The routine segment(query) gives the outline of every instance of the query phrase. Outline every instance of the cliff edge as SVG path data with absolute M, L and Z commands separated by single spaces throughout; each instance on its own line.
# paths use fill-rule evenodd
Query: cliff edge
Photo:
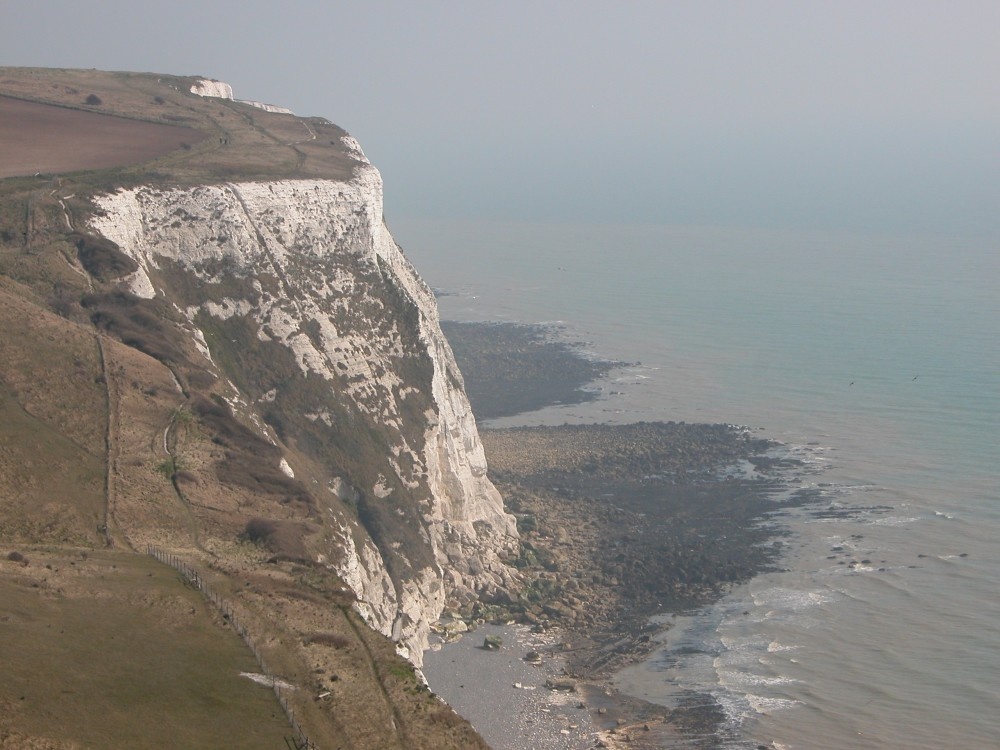
M 226 84 L 196 77 L 0 67 L 0 327 L 0 529 L 2 598 L 23 603 L 3 624 L 70 618 L 78 602 L 97 598 L 109 604 L 78 620 L 78 642 L 87 645 L 131 625 L 136 607 L 151 614 L 149 636 L 182 664 L 208 657 L 177 653 L 181 611 L 198 633 L 231 629 L 243 638 L 281 701 L 299 743 L 303 724 L 319 747 L 482 747 L 468 724 L 428 692 L 418 673 L 430 628 L 446 607 L 468 612 L 481 600 L 502 601 L 518 578 L 505 561 L 518 554 L 517 526 L 487 474 L 484 452 L 455 359 L 441 331 L 434 299 L 383 223 L 382 179 L 352 136 L 323 118 L 297 117 L 280 107 L 236 100 Z M 15 680 L 0 688 L 0 736 L 28 741 L 94 744 L 79 716 L 107 713 L 92 697 L 108 693 L 98 683 L 75 691 L 65 722 L 40 722 L 13 694 L 31 690 Z M 179 567 L 202 590 L 211 589 L 206 608 L 178 604 L 168 577 L 155 572 L 141 585 L 149 551 Z M 45 634 L 27 626 L 6 635 L 46 654 Z M 218 728 L 193 705 L 178 724 Z M 135 581 L 108 589 L 110 570 L 135 570 Z M 118 653 L 106 650 L 110 670 Z

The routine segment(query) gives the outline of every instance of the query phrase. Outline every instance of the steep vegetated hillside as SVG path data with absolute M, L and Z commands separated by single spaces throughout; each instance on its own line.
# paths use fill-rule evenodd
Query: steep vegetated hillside
M 283 712 L 319 747 L 476 747 L 480 741 L 465 722 L 430 695 L 402 653 L 418 666 L 431 624 L 446 607 L 469 610 L 478 600 L 503 600 L 514 579 L 504 560 L 518 552 L 515 527 L 487 476 L 483 451 L 454 358 L 441 332 L 432 295 L 405 259 L 383 223 L 381 179 L 353 139 L 331 123 L 234 100 L 225 85 L 190 78 L 141 74 L 5 68 L 0 70 L 0 327 L 0 586 L 0 661 L 47 646 L 55 624 L 79 643 L 105 642 L 100 670 L 75 657 L 73 690 L 55 705 L 26 687 L 30 681 L 60 681 L 54 661 L 21 659 L 24 669 L 0 684 L 0 747 L 74 747 L 76 743 L 136 747 L 215 746 L 216 717 L 261 688 L 238 674 L 254 662 L 227 624 L 235 623 L 270 672 L 288 683 L 285 711 L 273 698 L 270 731 L 294 733 Z M 228 678 L 190 686 L 206 692 L 206 701 L 178 702 L 154 674 L 129 674 L 122 702 L 135 690 L 162 696 L 164 711 L 200 739 L 118 732 L 79 717 L 100 715 L 107 680 L 134 628 L 173 670 L 210 659 Z M 189 567 L 216 604 L 179 585 L 179 577 L 145 554 L 151 546 Z

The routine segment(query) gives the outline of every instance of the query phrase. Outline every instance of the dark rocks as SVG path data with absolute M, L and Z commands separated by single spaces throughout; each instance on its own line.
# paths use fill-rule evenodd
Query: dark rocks
M 573 678 L 564 676 L 562 677 L 552 677 L 546 680 L 545 687 L 554 691 L 575 692 L 577 687 L 577 680 Z
M 573 613 L 571 609 L 559 602 L 556 602 L 551 604 L 546 604 L 542 606 L 542 611 L 549 616 L 558 619 L 569 619 Z
M 572 668 L 590 676 L 601 675 L 642 656 L 653 644 L 641 636 L 646 617 L 655 613 L 684 611 L 717 598 L 726 587 L 773 568 L 784 546 L 774 545 L 775 525 L 762 526 L 758 519 L 775 511 L 773 492 L 782 487 L 780 475 L 768 476 L 769 465 L 764 461 L 754 479 L 725 476 L 721 469 L 772 447 L 745 430 L 723 425 L 645 424 L 595 425 L 484 430 L 482 436 L 494 478 L 511 512 L 533 519 L 530 530 L 523 529 L 522 544 L 527 553 L 520 562 L 528 584 L 511 610 L 512 615 L 535 625 L 551 622 L 572 631 L 575 648 L 569 655 Z M 811 501 L 804 495 L 789 503 Z

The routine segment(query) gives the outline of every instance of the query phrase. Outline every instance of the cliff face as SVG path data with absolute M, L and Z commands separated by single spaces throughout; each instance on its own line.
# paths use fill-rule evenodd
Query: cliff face
M 1 128 L 16 148 L 0 149 L 0 410 L 0 603 L 14 607 L 15 617 L 0 628 L 27 660 L 0 685 L 0 707 L 16 701 L 19 711 L 0 711 L 0 734 L 18 746 L 132 747 L 168 711 L 185 746 L 265 747 L 290 741 L 303 746 L 428 750 L 486 748 L 473 729 L 427 688 L 417 671 L 431 624 L 447 606 L 473 611 L 480 597 L 501 599 L 515 574 L 503 562 L 519 546 L 513 523 L 485 472 L 484 454 L 451 350 L 442 337 L 433 298 L 382 224 L 382 179 L 343 129 L 320 117 L 297 117 L 278 107 L 237 100 L 222 82 L 168 74 L 0 68 Z M 110 633 L 131 633 L 137 648 L 171 662 L 177 674 L 168 687 L 132 648 L 93 650 Z M 64 673 L 70 662 L 79 687 L 63 696 L 60 716 L 49 716 L 43 686 Z M 129 720 L 105 723 L 107 680 L 131 686 L 119 699 Z M 279 702 L 233 676 L 239 672 L 280 687 Z M 212 700 L 177 702 L 177 690 Z
M 446 606 L 461 606 L 512 582 L 502 558 L 517 548 L 516 528 L 486 474 L 485 455 L 453 355 L 441 332 L 434 298 L 397 246 L 382 220 L 382 179 L 352 139 L 344 137 L 341 145 L 354 161 L 353 177 L 344 181 L 308 179 L 226 183 L 183 188 L 138 187 L 97 195 L 89 228 L 114 243 L 139 265 L 120 285 L 141 299 L 166 301 L 178 314 L 176 324 L 203 359 L 199 364 L 216 379 L 210 387 L 228 403 L 238 420 L 280 450 L 279 468 L 311 497 L 303 522 L 309 527 L 303 545 L 312 559 L 333 568 L 358 597 L 357 608 L 373 627 L 397 641 L 419 665 L 430 625 Z

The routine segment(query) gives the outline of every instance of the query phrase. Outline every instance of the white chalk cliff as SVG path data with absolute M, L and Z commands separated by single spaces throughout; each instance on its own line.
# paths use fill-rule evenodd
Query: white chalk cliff
M 359 597 L 357 607 L 373 627 L 396 640 L 419 666 L 430 628 L 447 604 L 466 604 L 480 593 L 510 584 L 511 572 L 501 559 L 517 547 L 515 523 L 486 474 L 486 460 L 458 367 L 440 328 L 434 296 L 409 263 L 382 221 L 382 179 L 352 139 L 344 138 L 343 149 L 355 161 L 354 176 L 346 181 L 312 179 L 216 184 L 180 189 L 143 186 L 97 196 L 92 229 L 116 243 L 140 265 L 125 282 L 133 293 L 143 297 L 164 296 L 182 312 L 208 368 L 222 381 L 240 382 L 218 357 L 219 327 L 239 322 L 254 332 L 255 343 L 283 353 L 298 371 L 288 388 L 310 388 L 321 396 L 295 415 L 321 431 L 366 430 L 384 450 L 372 472 L 331 469 L 324 497 L 332 499 L 327 520 L 336 543 L 322 555 Z M 283 402 L 282 385 L 260 392 L 228 383 L 229 399 L 244 420 L 273 443 L 285 445 L 264 410 Z M 360 502 L 367 513 L 379 519 L 379 534 L 366 527 L 364 517 L 332 507 L 333 501 Z M 296 458 L 289 453 L 280 470 L 292 477 Z M 232 96 L 231 91 L 203 83 L 206 94 Z
M 198 79 L 190 86 L 190 92 L 203 97 L 220 98 L 240 102 L 268 112 L 287 114 L 293 114 L 292 110 L 279 106 L 251 100 L 235 99 L 232 87 L 228 84 L 220 81 L 209 79 Z

